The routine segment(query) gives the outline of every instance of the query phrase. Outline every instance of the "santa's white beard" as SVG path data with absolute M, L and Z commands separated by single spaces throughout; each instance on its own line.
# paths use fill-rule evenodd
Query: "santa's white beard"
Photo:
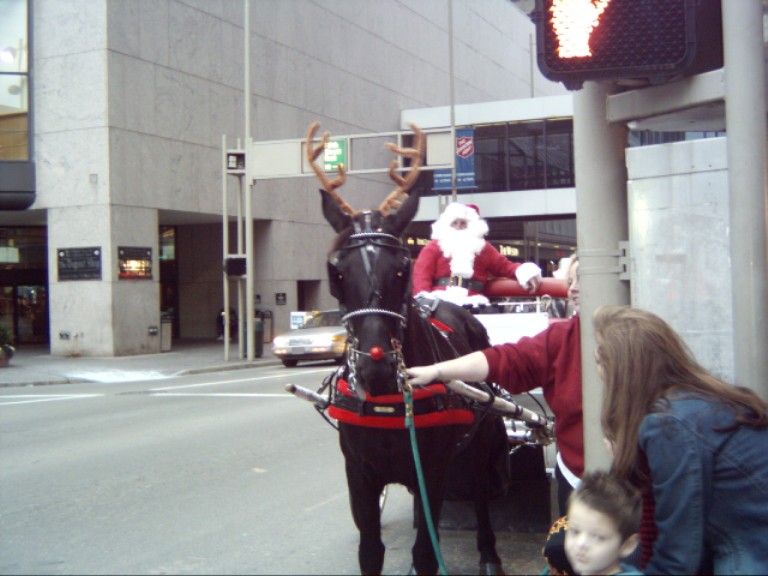
M 459 230 L 451 228 L 449 232 L 445 234 L 438 241 L 441 249 L 443 253 L 450 262 L 451 274 L 465 278 L 471 278 L 473 275 L 473 266 L 476 255 L 480 253 L 486 243 L 484 237 L 477 237 L 476 232 L 470 228 Z

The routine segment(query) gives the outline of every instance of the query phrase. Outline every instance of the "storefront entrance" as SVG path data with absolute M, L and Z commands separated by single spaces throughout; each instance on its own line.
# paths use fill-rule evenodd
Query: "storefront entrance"
M 47 288 L 45 284 L 26 284 L 24 285 L 0 285 L 0 323 L 8 327 L 14 336 L 15 345 L 34 344 L 43 344 L 49 342 L 49 329 Z

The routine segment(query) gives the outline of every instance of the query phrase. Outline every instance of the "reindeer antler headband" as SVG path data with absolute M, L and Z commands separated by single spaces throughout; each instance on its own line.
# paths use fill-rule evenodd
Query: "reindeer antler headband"
M 414 184 L 417 178 L 423 161 L 425 146 L 425 134 L 414 124 L 409 124 L 415 135 L 413 148 L 402 148 L 390 142 L 386 144 L 391 151 L 399 156 L 410 159 L 411 164 L 405 178 L 398 174 L 398 160 L 394 158 L 389 168 L 389 176 L 397 185 L 377 209 L 384 217 L 393 209 L 397 209 L 408 196 L 408 192 Z M 324 132 L 317 147 L 313 147 L 313 140 L 319 128 L 319 121 L 311 124 L 308 130 L 306 140 L 306 156 L 309 163 L 324 188 L 335 200 L 343 212 L 351 216 L 359 212 L 353 209 L 335 190 L 346 182 L 346 174 L 343 164 L 337 164 L 338 177 L 330 181 L 325 172 L 316 163 L 317 158 L 323 151 L 330 136 L 328 131 Z

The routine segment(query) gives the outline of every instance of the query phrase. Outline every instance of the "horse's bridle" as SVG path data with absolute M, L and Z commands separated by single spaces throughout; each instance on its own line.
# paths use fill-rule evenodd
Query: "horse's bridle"
M 370 291 L 364 306 L 355 310 L 348 311 L 338 292 L 334 294 L 339 299 L 342 316 L 341 320 L 348 333 L 349 341 L 347 352 L 348 381 L 358 395 L 364 394 L 357 385 L 356 366 L 360 356 L 372 357 L 372 352 L 359 349 L 359 342 L 350 320 L 361 316 L 374 315 L 387 316 L 398 320 L 396 336 L 391 338 L 391 350 L 384 352 L 375 360 L 383 360 L 388 356 L 394 357 L 397 364 L 398 389 L 402 390 L 402 385 L 405 381 L 405 366 L 401 343 L 407 322 L 407 313 L 410 302 L 409 294 L 410 282 L 405 279 L 399 310 L 391 310 L 381 306 L 382 295 L 378 283 L 378 279 L 373 272 L 382 249 L 393 249 L 401 253 L 405 259 L 411 254 L 398 237 L 388 233 L 371 229 L 370 212 L 365 212 L 363 225 L 358 221 L 354 221 L 354 230 L 337 252 L 346 252 L 359 249 L 370 287 Z M 336 255 L 328 263 L 332 294 L 335 289 L 334 283 L 339 281 L 340 274 L 335 266 Z M 410 266 L 407 272 L 410 276 Z

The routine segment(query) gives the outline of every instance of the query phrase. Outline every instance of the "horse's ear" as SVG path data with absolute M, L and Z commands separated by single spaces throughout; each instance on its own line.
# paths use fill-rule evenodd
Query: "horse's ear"
M 324 217 L 337 233 L 338 233 L 350 226 L 351 220 L 349 215 L 343 212 L 339 205 L 326 190 L 320 189 L 319 191 L 322 198 L 322 209 Z

